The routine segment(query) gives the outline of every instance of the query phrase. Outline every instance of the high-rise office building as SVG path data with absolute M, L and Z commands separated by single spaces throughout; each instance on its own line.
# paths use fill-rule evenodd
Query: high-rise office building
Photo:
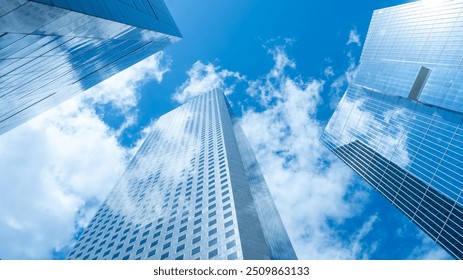
M 323 143 L 455 258 L 463 259 L 463 39 L 463 0 L 435 2 L 426 1 L 416 2 L 374 11 L 362 53 L 357 75 L 347 90 L 321 137 Z
M 295 253 L 253 153 L 222 92 L 215 90 L 196 98 L 159 118 L 143 144 L 116 185 L 81 236 L 68 256 L 69 259 L 296 259 Z
M 60 103 L 136 63 L 177 41 L 181 36 L 163 1 L 159 0 L 110 0 L 100 1 L 78 0 L 0 0 L 0 135 Z

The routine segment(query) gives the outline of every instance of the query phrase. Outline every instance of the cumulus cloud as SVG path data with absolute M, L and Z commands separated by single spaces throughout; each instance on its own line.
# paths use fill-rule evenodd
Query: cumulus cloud
M 360 47 L 361 45 L 359 32 L 358 34 L 357 30 L 355 26 L 354 28 L 350 30 L 349 37 L 347 42 L 346 45 L 353 44 L 354 44 Z
M 184 103 L 194 97 L 216 88 L 222 88 L 227 95 L 232 93 L 234 88 L 233 86 L 226 86 L 225 80 L 238 81 L 244 81 L 246 78 L 237 72 L 221 69 L 211 63 L 205 64 L 199 61 L 196 61 L 188 72 L 189 77 L 176 91 L 173 96 L 174 100 L 180 103 Z
M 257 99 L 262 106 L 268 106 L 272 102 L 278 99 L 283 97 L 284 93 L 279 88 L 275 87 L 279 82 L 282 77 L 288 69 L 295 69 L 296 65 L 295 61 L 289 58 L 286 54 L 285 47 L 287 45 L 281 45 L 274 48 L 268 48 L 268 54 L 272 56 L 274 61 L 274 65 L 267 75 L 266 75 L 260 79 L 249 81 L 249 86 L 247 89 L 247 93 L 251 96 Z
M 348 52 L 347 55 L 348 61 L 348 65 L 347 69 L 332 82 L 330 86 L 330 106 L 333 110 L 340 101 L 345 89 L 347 88 L 348 84 L 352 83 L 358 71 L 358 66 L 356 62 L 355 58 L 352 54 L 352 52 Z
M 0 136 L 0 171 L 1 185 L 0 210 L 2 214 L 0 218 L 0 259 L 48 259 L 65 255 L 76 234 L 81 228 L 86 226 L 107 194 L 115 184 L 129 160 L 141 144 L 142 139 L 131 149 L 120 146 L 117 138 L 121 130 L 136 122 L 136 115 L 129 112 L 138 104 L 138 87 L 148 80 L 162 81 L 164 74 L 169 71 L 170 57 L 160 52 L 114 76 L 81 95 L 72 99 L 5 134 Z M 125 122 L 118 131 L 110 128 L 96 114 L 93 106 L 110 105 L 125 117 Z M 148 127 L 141 133 L 145 136 L 149 131 Z
M 125 112 L 136 106 L 139 97 L 138 95 L 137 88 L 143 83 L 149 80 L 156 80 L 157 82 L 161 82 L 165 73 L 166 73 L 170 70 L 171 58 L 161 51 L 155 54 L 125 70 L 118 73 L 90 89 L 85 92 L 84 97 L 84 101 L 94 104 L 109 104 Z
M 334 76 L 335 75 L 334 70 L 332 66 L 329 66 L 325 68 L 323 73 L 326 78 L 330 78 Z
M 172 61 L 171 57 L 161 51 L 141 61 L 127 69 L 118 73 L 90 89 L 85 92 L 83 96 L 83 102 L 88 103 L 89 106 L 95 106 L 108 105 L 118 111 L 124 119 L 122 125 L 118 128 L 117 135 L 119 135 L 127 128 L 137 123 L 136 107 L 140 96 L 138 88 L 145 83 L 151 80 L 157 81 L 158 83 L 162 82 L 164 75 L 169 72 Z
M 255 152 L 266 179 L 299 257 L 303 259 L 347 259 L 361 257 L 364 251 L 359 235 L 363 232 L 354 233 L 347 240 L 337 236 L 336 229 L 331 223 L 340 223 L 361 211 L 357 204 L 367 199 L 368 194 L 360 189 L 347 197 L 349 183 L 353 180 L 352 172 L 332 156 L 330 152 L 322 146 L 319 140 L 324 126 L 317 121 L 315 116 L 321 101 L 320 95 L 323 85 L 321 80 L 304 80 L 299 77 L 290 77 L 285 69 L 295 69 L 295 62 L 288 57 L 283 46 L 277 46 L 270 54 L 274 57 L 275 65 L 263 78 L 251 82 L 248 92 L 260 100 L 265 110 L 248 110 L 243 113 L 242 126 Z
M 0 258 L 5 259 L 47 259 L 53 257 L 53 252 L 65 251 L 77 229 L 87 224 L 99 204 L 105 197 L 124 167 L 128 156 L 127 151 L 119 145 L 114 133 L 98 118 L 92 110 L 84 106 L 79 98 L 74 98 L 56 108 L 41 115 L 0 137 L 0 153 L 2 157 L 0 164 L 1 191 L 0 206 L 1 211 L 0 224 Z

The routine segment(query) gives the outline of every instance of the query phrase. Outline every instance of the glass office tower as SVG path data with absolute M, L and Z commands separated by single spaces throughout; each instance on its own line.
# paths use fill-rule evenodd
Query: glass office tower
M 374 11 L 363 50 L 357 75 L 345 94 L 321 137 L 323 143 L 455 258 L 463 259 L 463 73 L 463 0 L 436 2 L 416 2 Z
M 60 103 L 136 63 L 177 41 L 181 36 L 174 22 L 162 0 L 110 0 L 100 1 L 78 0 L 0 0 L 0 134 L 5 132 Z
M 221 91 L 215 90 L 196 98 L 159 118 L 151 132 L 108 197 L 81 236 L 68 256 L 69 259 L 296 259 L 295 253 L 250 146 L 242 130 L 234 117 L 227 101 Z

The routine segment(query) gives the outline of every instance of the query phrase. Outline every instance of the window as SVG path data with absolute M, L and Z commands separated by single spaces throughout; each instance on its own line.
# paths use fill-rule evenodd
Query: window
M 225 228 L 229 228 L 228 227 L 233 225 L 233 220 L 231 220 L 229 221 L 224 224 Z
M 192 250 L 192 255 L 194 255 L 200 252 L 200 246 L 197 247 Z
M 208 236 L 209 236 L 213 235 L 217 233 L 217 228 L 215 228 L 213 229 L 208 232 Z
M 208 246 L 210 247 L 216 244 L 217 244 L 217 238 L 215 238 L 213 239 L 208 242 Z
M 234 248 L 232 247 L 236 246 L 236 241 L 234 240 L 226 244 L 226 248 L 229 249 Z
M 230 260 L 234 260 L 238 258 L 237 253 L 235 252 L 227 256 L 227 259 Z
M 163 255 L 161 255 L 160 259 L 163 260 L 169 257 L 169 252 L 164 253 Z
M 192 242 L 192 244 L 195 244 L 201 241 L 201 236 L 197 236 L 199 237 L 194 238 Z
M 144 247 L 142 247 L 138 249 L 136 253 L 137 255 L 143 252 L 144 251 Z
M 218 255 L 218 249 L 213 249 L 215 250 L 210 251 L 208 255 L 210 259 L 211 258 L 212 258 Z
M 148 257 L 152 257 L 151 256 L 155 255 L 156 251 L 156 249 L 153 250 L 148 253 Z
M 171 246 L 171 242 L 167 242 L 169 243 L 165 243 L 163 246 L 163 250 L 167 249 Z
M 226 238 L 233 236 L 235 233 L 233 229 L 231 230 L 227 232 L 226 231 L 225 237 L 226 235 Z
M 181 244 L 183 245 L 178 246 L 176 250 L 176 252 L 179 252 L 185 249 L 185 244 Z
M 186 239 L 186 234 L 183 235 L 178 238 L 178 242 L 180 242 Z

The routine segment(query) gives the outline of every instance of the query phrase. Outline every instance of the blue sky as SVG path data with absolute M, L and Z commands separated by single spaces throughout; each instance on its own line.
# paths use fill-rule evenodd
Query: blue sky
M 3 179 L 0 209 L 3 219 L 0 223 L 0 258 L 27 259 L 64 258 L 77 233 L 91 218 L 148 132 L 150 123 L 190 98 L 216 86 L 224 88 L 236 114 L 241 117 L 243 127 L 256 154 L 299 258 L 306 259 L 448 259 L 448 254 L 436 245 L 413 224 L 330 153 L 318 140 L 322 131 L 355 71 L 373 10 L 407 2 L 403 1 L 350 1 L 330 0 L 324 1 L 204 0 L 165 0 L 183 36 L 183 40 L 93 88 L 0 137 L 0 175 Z

